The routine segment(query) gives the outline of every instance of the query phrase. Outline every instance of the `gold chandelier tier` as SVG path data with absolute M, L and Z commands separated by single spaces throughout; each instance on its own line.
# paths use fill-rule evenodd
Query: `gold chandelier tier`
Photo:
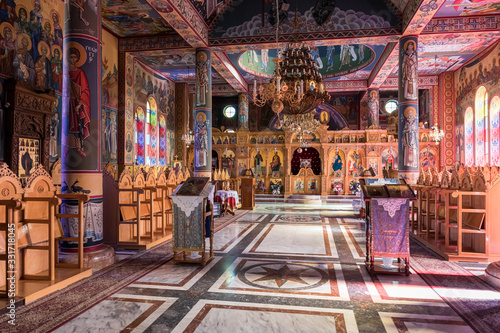
M 311 54 L 309 46 L 303 44 L 299 45 L 289 45 L 283 52 L 281 56 L 278 50 L 278 57 L 275 59 L 276 65 L 273 78 L 270 83 L 264 84 L 254 81 L 253 94 L 255 104 L 261 107 L 270 102 L 274 112 L 278 114 L 281 112 L 286 115 L 294 115 L 305 114 L 313 112 L 319 104 L 323 103 L 328 101 L 330 97 L 326 90 L 320 73 L 317 64 Z
M 279 120 L 277 127 L 281 128 L 286 131 L 295 134 L 300 137 L 303 137 L 306 133 L 314 134 L 321 126 L 320 122 L 314 118 L 314 113 L 308 113 L 306 114 L 300 114 L 284 116 L 283 121 Z

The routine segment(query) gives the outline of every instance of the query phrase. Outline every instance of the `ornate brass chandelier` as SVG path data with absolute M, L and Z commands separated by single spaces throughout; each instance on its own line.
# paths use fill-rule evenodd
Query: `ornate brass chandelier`
M 182 135 L 181 140 L 183 141 L 187 148 L 194 144 L 194 136 L 192 131 L 190 129 L 188 132 Z
M 278 0 L 276 2 L 277 15 L 276 38 L 277 57 L 272 61 L 276 63 L 271 82 L 264 84 L 255 80 L 253 86 L 253 96 L 254 104 L 261 107 L 270 102 L 273 111 L 278 115 L 282 112 L 286 115 L 294 115 L 307 114 L 313 112 L 319 104 L 323 103 L 329 100 L 329 95 L 326 91 L 318 66 L 310 52 L 310 47 L 304 43 L 298 42 L 290 43 L 282 53 L 279 47 L 278 41 L 279 19 Z
M 429 135 L 432 141 L 434 141 L 436 145 L 440 143 L 440 141 L 444 138 L 444 134 L 445 135 L 443 130 L 438 130 L 440 129 L 436 126 L 432 126 L 432 131 L 430 131 Z
M 287 131 L 300 135 L 308 133 L 314 134 L 318 129 L 321 125 L 319 121 L 314 118 L 314 113 L 306 113 L 308 114 L 303 114 L 284 116 L 284 119 L 282 123 L 282 128 Z

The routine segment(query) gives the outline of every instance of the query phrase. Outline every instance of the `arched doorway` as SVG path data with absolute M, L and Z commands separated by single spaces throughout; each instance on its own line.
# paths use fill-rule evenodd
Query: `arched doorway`
M 291 171 L 292 175 L 291 179 L 292 183 L 292 193 L 299 194 L 320 194 L 321 190 L 321 159 L 318 151 L 314 148 L 297 148 L 293 154 L 291 164 Z
M 212 151 L 212 171 L 219 169 L 219 157 L 217 151 L 213 150 Z
M 292 175 L 297 175 L 302 167 L 309 164 L 308 159 L 310 162 L 310 167 L 315 175 L 321 175 L 321 160 L 319 152 L 314 148 L 308 147 L 310 148 L 298 148 L 294 151 L 291 163 L 291 171 Z

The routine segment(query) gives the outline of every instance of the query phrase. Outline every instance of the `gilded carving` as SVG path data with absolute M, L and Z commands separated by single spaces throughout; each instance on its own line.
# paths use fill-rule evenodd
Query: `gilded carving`
M 23 108 L 29 110 L 36 110 L 37 112 L 52 113 L 54 107 L 53 106 L 54 102 L 46 98 L 41 97 L 29 94 L 22 91 L 16 91 L 16 107 Z

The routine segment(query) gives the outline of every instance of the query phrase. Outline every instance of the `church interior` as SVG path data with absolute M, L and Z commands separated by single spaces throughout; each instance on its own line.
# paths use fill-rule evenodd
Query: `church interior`
M 0 332 L 498 332 L 500 321 L 500 209 L 495 203 L 500 196 L 500 1 L 490 0 L 86 0 L 0 0 L 0 299 Z

